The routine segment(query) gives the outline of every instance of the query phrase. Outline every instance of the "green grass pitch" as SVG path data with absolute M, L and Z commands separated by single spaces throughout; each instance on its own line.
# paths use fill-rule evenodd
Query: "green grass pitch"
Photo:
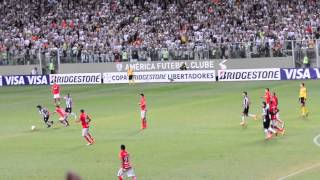
M 320 148 L 313 143 L 313 138 L 320 133 L 320 96 L 319 81 L 305 81 L 309 94 L 307 104 L 311 113 L 308 120 L 301 120 L 298 101 L 299 81 L 289 81 L 273 82 L 213 83 L 159 84 L 138 84 L 134 86 L 118 85 L 62 86 L 62 94 L 71 93 L 75 104 L 74 111 L 78 112 L 80 108 L 84 108 L 92 117 L 91 130 L 97 141 L 95 145 L 87 147 L 81 135 L 81 126 L 72 120 L 71 127 L 65 128 L 56 122 L 56 127 L 49 129 L 45 128 L 37 112 L 36 105 L 41 104 L 53 110 L 53 104 L 49 86 L 29 87 L 6 87 L 0 88 L 0 180 L 17 180 L 26 179 L 30 180 L 63 179 L 66 170 L 72 170 L 79 173 L 84 179 L 93 180 L 110 180 L 115 179 L 120 163 L 118 159 L 119 146 L 124 143 L 131 155 L 131 160 L 139 180 L 229 180 L 242 179 L 246 180 L 269 179 L 277 179 L 298 171 L 303 171 L 287 179 L 320 179 L 320 167 L 316 166 L 308 170 L 303 170 L 320 162 Z M 281 118 L 286 122 L 287 134 L 283 137 L 277 137 L 270 141 L 264 140 L 261 120 L 256 121 L 250 120 L 247 130 L 239 127 L 242 98 L 241 92 L 247 90 L 252 100 L 251 113 L 261 114 L 261 97 L 265 87 L 270 87 L 272 91 L 276 91 L 279 97 Z M 139 94 L 142 90 L 145 94 L 147 99 L 149 128 L 142 132 L 138 131 L 140 127 Z M 30 131 L 30 125 L 36 125 L 37 131 Z M 57 116 L 53 116 L 53 120 L 57 121 Z

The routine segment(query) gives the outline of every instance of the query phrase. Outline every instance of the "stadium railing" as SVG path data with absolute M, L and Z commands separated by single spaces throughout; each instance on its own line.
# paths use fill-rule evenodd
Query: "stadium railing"
M 89 49 L 71 48 L 57 48 L 35 49 L 31 49 L 13 50 L 7 51 L 3 49 L 1 51 L 0 65 L 40 65 L 43 69 L 47 69 L 50 62 L 52 62 L 57 66 L 61 63 L 98 63 L 119 62 L 154 61 L 192 60 L 225 59 L 257 58 L 290 57 L 291 56 L 297 67 L 302 67 L 305 54 L 309 59 L 310 67 L 319 67 L 320 61 L 320 40 L 307 40 L 303 41 L 280 41 L 268 43 L 266 42 L 250 42 L 242 43 L 238 42 L 232 43 L 208 44 L 197 44 L 192 48 L 182 45 L 178 48 L 167 48 L 155 49 L 144 47 L 146 48 L 124 47 L 120 50 L 106 51 Z

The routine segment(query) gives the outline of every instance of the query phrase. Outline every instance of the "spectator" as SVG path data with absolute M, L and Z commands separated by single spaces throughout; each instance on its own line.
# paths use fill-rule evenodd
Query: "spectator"
M 308 57 L 306 53 L 303 59 L 303 66 L 304 68 L 308 68 L 310 66 L 309 62 L 309 58 Z
M 141 60 L 151 58 L 151 60 L 170 59 L 181 59 L 232 58 L 279 56 L 283 56 L 283 49 L 287 48 L 284 41 L 291 40 L 315 42 L 313 40 L 319 38 L 320 24 L 320 1 L 314 0 L 232 0 L 225 1 L 213 0 L 99 0 L 79 0 L 75 1 L 47 0 L 42 1 L 36 0 L 21 1 L 15 0 L 3 0 L 0 4 L 1 11 L 0 49 L 2 64 L 6 64 L 8 59 L 24 64 L 36 58 L 38 50 L 49 52 L 50 57 L 60 55 L 62 62 L 74 61 L 79 62 L 97 62 L 118 61 L 122 59 L 122 50 L 126 50 L 130 58 Z M 59 48 L 62 53 L 50 54 Z
M 34 67 L 31 71 L 31 75 L 38 75 L 38 72 L 37 67 Z
M 51 74 L 55 74 L 55 69 L 54 64 L 51 60 L 48 66 L 48 68 Z
M 187 70 L 187 67 L 185 63 L 183 63 L 180 68 L 180 70 Z

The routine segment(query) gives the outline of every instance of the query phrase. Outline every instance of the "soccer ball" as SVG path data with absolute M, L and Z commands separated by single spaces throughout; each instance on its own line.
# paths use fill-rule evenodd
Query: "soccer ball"
M 31 128 L 32 131 L 36 129 L 36 126 L 32 125 Z

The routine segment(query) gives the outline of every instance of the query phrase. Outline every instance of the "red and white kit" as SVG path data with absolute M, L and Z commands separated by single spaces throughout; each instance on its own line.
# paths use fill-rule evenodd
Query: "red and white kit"
M 147 114 L 146 101 L 145 96 L 141 96 L 140 102 L 141 116 L 142 125 L 141 123 L 141 129 L 146 129 L 147 127 L 147 119 L 146 114 L 147 116 L 146 112 Z
M 55 99 L 60 98 L 60 86 L 57 84 L 53 84 L 52 89 L 53 98 Z
M 121 178 L 125 175 L 127 175 L 127 177 L 130 177 L 135 178 L 135 174 L 133 169 L 130 163 L 129 157 L 129 153 L 127 151 L 123 150 L 121 150 L 119 154 L 119 157 L 121 161 L 121 167 L 118 172 L 117 177 L 118 175 L 119 179 L 123 179 Z

